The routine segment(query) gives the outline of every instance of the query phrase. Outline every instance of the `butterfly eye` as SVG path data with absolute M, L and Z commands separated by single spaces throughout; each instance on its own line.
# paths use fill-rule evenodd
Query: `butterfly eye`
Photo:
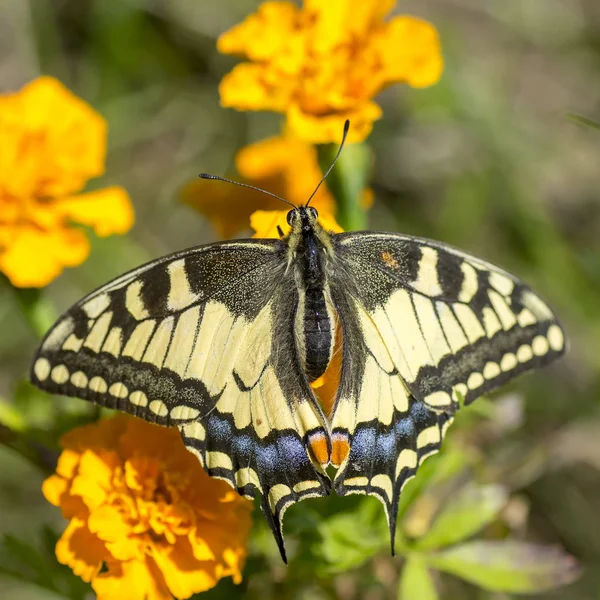
M 288 225 L 292 226 L 295 219 L 295 210 L 292 210 L 287 213 L 287 217 L 286 217 Z
M 316 209 L 312 207 L 308 207 L 307 210 L 311 218 L 316 219 L 318 218 L 318 213 Z

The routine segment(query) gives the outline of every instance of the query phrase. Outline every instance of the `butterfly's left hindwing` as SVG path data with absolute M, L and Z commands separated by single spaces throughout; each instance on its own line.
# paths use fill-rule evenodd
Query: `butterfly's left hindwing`
M 314 453 L 306 449 L 321 439 L 326 446 L 327 428 L 320 408 L 314 398 L 298 358 L 293 327 L 298 295 L 295 285 L 286 280 L 280 242 L 247 240 L 200 247 L 161 259 L 126 274 L 89 295 L 63 315 L 47 335 L 33 361 L 31 376 L 33 383 L 50 392 L 83 398 L 160 424 L 178 426 L 187 448 L 197 456 L 209 474 L 227 480 L 240 494 L 250 497 L 260 494 L 262 506 L 282 552 L 281 520 L 286 507 L 304 498 L 329 494 L 331 484 Z
M 333 485 L 338 494 L 364 493 L 376 495 L 385 505 L 393 537 L 400 490 L 426 457 L 438 451 L 454 413 L 463 402 L 468 403 L 525 371 L 551 362 L 565 351 L 565 338 L 561 327 L 548 306 L 522 282 L 497 267 L 445 245 L 427 240 L 394 234 L 359 232 L 334 237 L 336 260 L 330 283 L 332 298 L 340 319 L 343 335 L 343 355 L 341 380 L 331 421 L 334 462 L 341 464 Z M 336 453 L 336 446 L 344 450 Z

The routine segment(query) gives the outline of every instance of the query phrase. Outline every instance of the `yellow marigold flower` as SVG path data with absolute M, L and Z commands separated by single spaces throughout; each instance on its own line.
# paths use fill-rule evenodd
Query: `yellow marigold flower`
M 260 210 L 253 213 L 250 217 L 250 226 L 255 231 L 254 238 L 275 238 L 279 237 L 278 226 L 283 232 L 286 236 L 291 229 L 287 222 L 287 218 L 288 210 L 278 211 L 268 211 Z M 334 233 L 340 233 L 344 230 L 339 226 L 331 212 L 319 211 L 319 221 L 323 228 Z
M 187 451 L 177 431 L 157 426 L 126 415 L 119 416 L 72 430 L 60 440 L 63 447 L 55 474 L 44 481 L 43 492 L 48 501 L 62 509 L 63 516 L 70 522 L 56 546 L 57 559 L 85 581 L 90 581 L 99 599 L 158 600 L 185 598 L 213 587 L 221 578 L 231 576 L 236 583 L 241 582 L 241 573 L 246 555 L 246 544 L 251 524 L 252 503 L 241 497 L 226 483 L 207 476 L 196 457 Z
M 0 95 L 0 268 L 16 287 L 40 287 L 48 284 L 61 273 L 64 267 L 80 265 L 89 255 L 89 242 L 82 228 L 73 227 L 73 223 L 89 226 L 100 236 L 123 233 L 131 228 L 134 218 L 133 210 L 127 193 L 119 186 L 78 195 L 89 179 L 104 174 L 107 127 L 105 120 L 88 105 L 51 77 L 40 77 L 15 93 Z
M 221 105 L 242 110 L 270 110 L 286 114 L 289 132 L 315 143 L 337 142 L 345 120 L 349 118 L 352 124 L 348 141 L 363 141 L 370 133 L 373 122 L 381 117 L 381 109 L 372 99 L 383 87 L 395 83 L 404 82 L 414 87 L 426 87 L 438 81 L 444 68 L 437 31 L 432 25 L 422 20 L 406 16 L 383 20 L 395 5 L 395 0 L 304 0 L 302 9 L 289 2 L 264 2 L 258 11 L 220 37 L 217 46 L 221 53 L 240 55 L 250 60 L 237 66 L 220 82 Z
M 236 167 L 244 182 L 278 195 L 296 205 L 305 204 L 323 175 L 318 163 L 316 149 L 311 145 L 291 136 L 279 136 L 266 139 L 242 148 L 236 155 Z M 249 217 L 258 210 L 282 212 L 284 229 L 288 229 L 285 217 L 287 210 L 281 211 L 283 203 L 275 198 L 247 189 L 217 181 L 198 179 L 185 187 L 182 194 L 184 201 L 206 216 L 215 225 L 221 238 L 229 238 L 247 227 Z M 331 214 L 335 211 L 335 201 L 324 183 L 317 192 L 311 203 L 322 215 Z M 250 225 L 263 237 L 277 237 L 276 219 L 266 226 L 270 233 L 265 232 L 265 223 L 261 221 L 257 230 L 258 220 Z

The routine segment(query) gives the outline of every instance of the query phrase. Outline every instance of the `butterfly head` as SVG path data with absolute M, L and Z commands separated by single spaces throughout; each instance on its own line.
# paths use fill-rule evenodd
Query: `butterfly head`
M 318 220 L 318 213 L 316 209 L 312 207 L 300 206 L 302 207 L 297 207 L 289 211 L 287 215 L 287 222 L 292 228 L 292 232 L 303 232 L 307 233 L 314 230 Z
M 308 206 L 300 206 L 289 211 L 287 215 L 287 222 L 291 228 L 291 230 L 285 241 L 290 252 L 290 261 L 297 255 L 304 255 L 311 264 L 311 270 L 320 269 L 316 264 L 312 264 L 317 256 L 321 256 L 323 252 L 327 253 L 332 249 L 331 234 L 324 229 L 318 221 L 318 213 L 315 208 Z

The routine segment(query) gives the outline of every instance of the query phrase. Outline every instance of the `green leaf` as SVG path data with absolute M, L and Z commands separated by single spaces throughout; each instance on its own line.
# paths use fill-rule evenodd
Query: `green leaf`
M 403 523 L 407 514 L 411 511 L 421 495 L 429 489 L 438 484 L 448 481 L 458 475 L 468 463 L 469 458 L 464 450 L 458 447 L 449 446 L 446 442 L 441 452 L 428 458 L 419 468 L 416 477 L 410 480 L 403 489 L 400 499 L 397 519 L 399 524 Z
M 368 182 L 372 155 L 369 146 L 365 144 L 346 144 L 335 165 L 327 179 L 327 185 L 336 201 L 336 220 L 346 231 L 366 229 L 366 214 L 365 209 L 361 204 L 364 191 Z M 317 145 L 319 163 L 324 173 L 329 169 L 338 150 L 338 146 L 332 145 Z
M 21 311 L 27 322 L 33 331 L 39 338 L 43 337 L 48 330 L 57 319 L 58 315 L 52 303 L 42 290 L 35 288 L 30 288 L 26 289 L 20 288 L 14 288 L 15 294 Z
M 398 600 L 438 600 L 439 597 L 436 590 L 434 582 L 428 569 L 424 557 L 417 553 L 411 553 L 408 557 L 400 578 L 398 590 Z
M 443 507 L 434 520 L 432 525 L 422 538 L 417 541 L 415 547 L 421 550 L 427 550 L 444 547 L 469 537 L 494 520 L 507 499 L 507 492 L 501 485 L 478 485 L 472 482 L 464 486 L 455 493 Z
M 578 114 L 574 113 L 568 113 L 566 117 L 575 122 L 588 127 L 598 130 L 600 130 L 600 124 L 588 118 Z
M 54 403 L 48 401 L 49 397 L 47 393 L 40 390 L 28 381 L 24 380 L 19 380 L 14 390 L 14 407 L 20 413 L 28 428 L 48 428 L 49 424 L 54 418 L 57 408 Z
M 472 541 L 428 556 L 428 563 L 440 570 L 453 574 L 485 589 L 518 593 L 535 593 L 553 589 L 574 581 L 580 575 L 580 568 L 576 560 L 559 548 L 532 544 L 516 541 L 506 540 L 504 541 Z
M 355 568 L 363 563 L 389 545 L 389 535 L 379 502 L 373 498 L 365 498 L 361 503 L 356 511 L 337 514 L 322 522 L 318 527 L 321 539 L 315 548 L 315 552 L 325 564 L 325 574 L 342 572 Z
M 5 535 L 0 538 L 0 574 L 14 579 L 32 584 L 59 594 L 73 600 L 82 600 L 89 592 L 89 586 L 79 578 L 67 567 L 58 563 L 54 553 L 58 537 L 50 528 L 44 528 L 41 533 L 41 542 L 39 550 L 36 546 L 10 535 Z
M 22 431 L 26 429 L 26 424 L 20 411 L 15 407 L 13 403 L 1 397 L 0 398 L 0 424 L 13 430 Z
M 4 535 L 0 541 L 0 573 L 25 581 L 37 584 L 48 589 L 54 589 L 52 582 L 52 572 L 44 562 L 36 550 L 31 546 L 25 542 L 11 535 Z

